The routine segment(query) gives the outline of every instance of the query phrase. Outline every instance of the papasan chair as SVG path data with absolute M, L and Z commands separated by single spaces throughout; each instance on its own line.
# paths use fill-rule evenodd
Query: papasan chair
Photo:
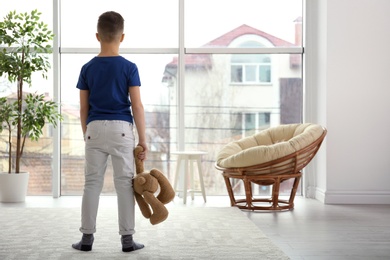
M 221 171 L 224 178 L 231 203 L 231 206 L 235 206 L 241 209 L 254 210 L 289 210 L 294 208 L 294 200 L 302 174 L 302 169 L 313 159 L 320 147 L 327 133 L 327 129 L 317 124 L 307 123 L 302 124 L 291 124 L 281 125 L 263 130 L 258 133 L 230 143 L 226 145 L 219 151 L 215 164 L 216 169 Z M 293 178 L 294 179 L 288 201 L 279 198 L 280 183 Z M 268 186 L 272 185 L 272 193 L 270 197 L 259 196 L 253 197 L 252 185 Z M 242 180 L 244 184 L 245 194 L 245 199 L 236 199 L 232 186 L 231 180 Z

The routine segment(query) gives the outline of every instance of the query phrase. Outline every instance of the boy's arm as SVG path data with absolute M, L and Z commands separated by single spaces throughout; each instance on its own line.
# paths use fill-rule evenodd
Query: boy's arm
M 89 90 L 80 90 L 80 121 L 82 129 L 83 135 L 85 136 L 87 125 L 86 125 L 89 109 Z
M 138 158 L 141 160 L 145 160 L 148 149 L 146 143 L 145 125 L 145 121 L 144 108 L 141 99 L 140 90 L 139 86 L 131 86 L 133 87 L 129 87 L 129 92 L 131 103 L 134 121 L 136 126 L 139 139 L 139 141 L 138 145 L 142 146 L 144 150 L 143 152 L 139 153 Z

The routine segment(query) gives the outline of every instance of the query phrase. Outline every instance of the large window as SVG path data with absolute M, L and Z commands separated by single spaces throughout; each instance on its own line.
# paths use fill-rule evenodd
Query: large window
M 52 132 L 46 137 L 59 143 L 60 154 L 52 153 L 53 145 L 43 144 L 48 153 L 27 163 L 37 168 L 37 161 L 43 164 L 48 173 L 38 175 L 43 177 L 30 185 L 35 187 L 29 190 L 29 194 L 48 194 L 58 186 L 57 195 L 81 195 L 83 188 L 83 175 L 84 145 L 79 119 L 79 104 L 76 84 L 81 67 L 99 52 L 99 45 L 95 37 L 97 17 L 106 10 L 120 11 L 125 20 L 125 39 L 121 46 L 121 54 L 138 65 L 141 79 L 141 92 L 147 120 L 147 135 L 150 152 L 145 168 L 150 169 L 155 167 L 161 169 L 173 183 L 177 157 L 171 153 L 178 150 L 200 150 L 208 152 L 201 158 L 207 195 L 226 195 L 226 188 L 222 176 L 214 167 L 216 154 L 221 147 L 229 142 L 281 123 L 301 122 L 302 118 L 302 25 L 302 0 L 141 0 L 125 2 L 120 0 L 98 1 L 55 0 L 53 6 L 30 0 L 6 0 L 0 11 L 1 16 L 11 10 L 39 9 L 47 17 L 51 26 L 56 26 L 50 21 L 60 19 L 58 27 L 54 28 L 57 35 L 53 61 L 58 61 L 58 70 L 54 70 L 45 90 L 61 101 L 61 111 L 64 118 L 60 128 L 61 133 L 51 138 Z M 114 194 L 110 164 L 107 169 L 103 194 Z M 53 161 L 60 161 L 59 171 L 51 172 Z M 7 86 L 6 80 L 0 80 L 1 90 Z M 236 193 L 243 193 L 238 182 L 235 187 Z M 26 155 L 34 156 L 34 149 L 25 151 Z M 266 189 L 255 192 L 266 193 L 270 191 Z

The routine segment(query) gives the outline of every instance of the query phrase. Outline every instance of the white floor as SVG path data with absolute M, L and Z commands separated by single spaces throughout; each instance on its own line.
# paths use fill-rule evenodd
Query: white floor
M 250 219 L 277 245 L 292 259 L 370 259 L 390 259 L 390 205 L 325 205 L 315 200 L 297 197 L 295 201 L 295 209 L 291 211 L 277 212 L 242 212 Z M 35 196 L 27 198 L 25 203 L 0 203 L 0 207 L 79 207 L 81 202 L 81 196 L 66 196 L 56 199 L 46 196 Z M 208 196 L 205 204 L 201 196 L 196 196 L 194 202 L 187 198 L 187 205 L 183 205 L 182 200 L 177 197 L 167 207 L 230 207 L 229 200 L 226 196 Z M 116 207 L 115 196 L 101 196 L 100 207 Z

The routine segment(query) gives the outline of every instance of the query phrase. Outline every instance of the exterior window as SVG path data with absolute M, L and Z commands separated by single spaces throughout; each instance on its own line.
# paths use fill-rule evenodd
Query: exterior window
M 243 67 L 242 65 L 238 65 L 232 64 L 231 67 L 231 82 L 235 82 L 233 83 L 239 82 L 243 82 Z
M 270 65 L 262 64 L 254 65 L 236 64 L 232 64 L 231 69 L 231 82 L 234 83 L 271 83 L 271 67 Z
M 270 55 L 266 54 L 233 54 L 231 60 L 231 83 L 247 83 L 252 84 L 271 83 L 271 60 Z M 252 41 L 240 45 L 241 48 L 246 47 L 262 47 L 262 44 Z
M 270 112 L 259 112 L 257 113 L 236 113 L 232 115 L 232 123 L 233 135 L 239 135 L 242 137 L 244 137 L 252 135 L 260 131 L 269 127 L 270 127 Z
M 259 65 L 258 69 L 259 81 L 262 82 L 271 83 L 271 72 L 270 59 L 268 58 L 266 58 L 264 63 Z

